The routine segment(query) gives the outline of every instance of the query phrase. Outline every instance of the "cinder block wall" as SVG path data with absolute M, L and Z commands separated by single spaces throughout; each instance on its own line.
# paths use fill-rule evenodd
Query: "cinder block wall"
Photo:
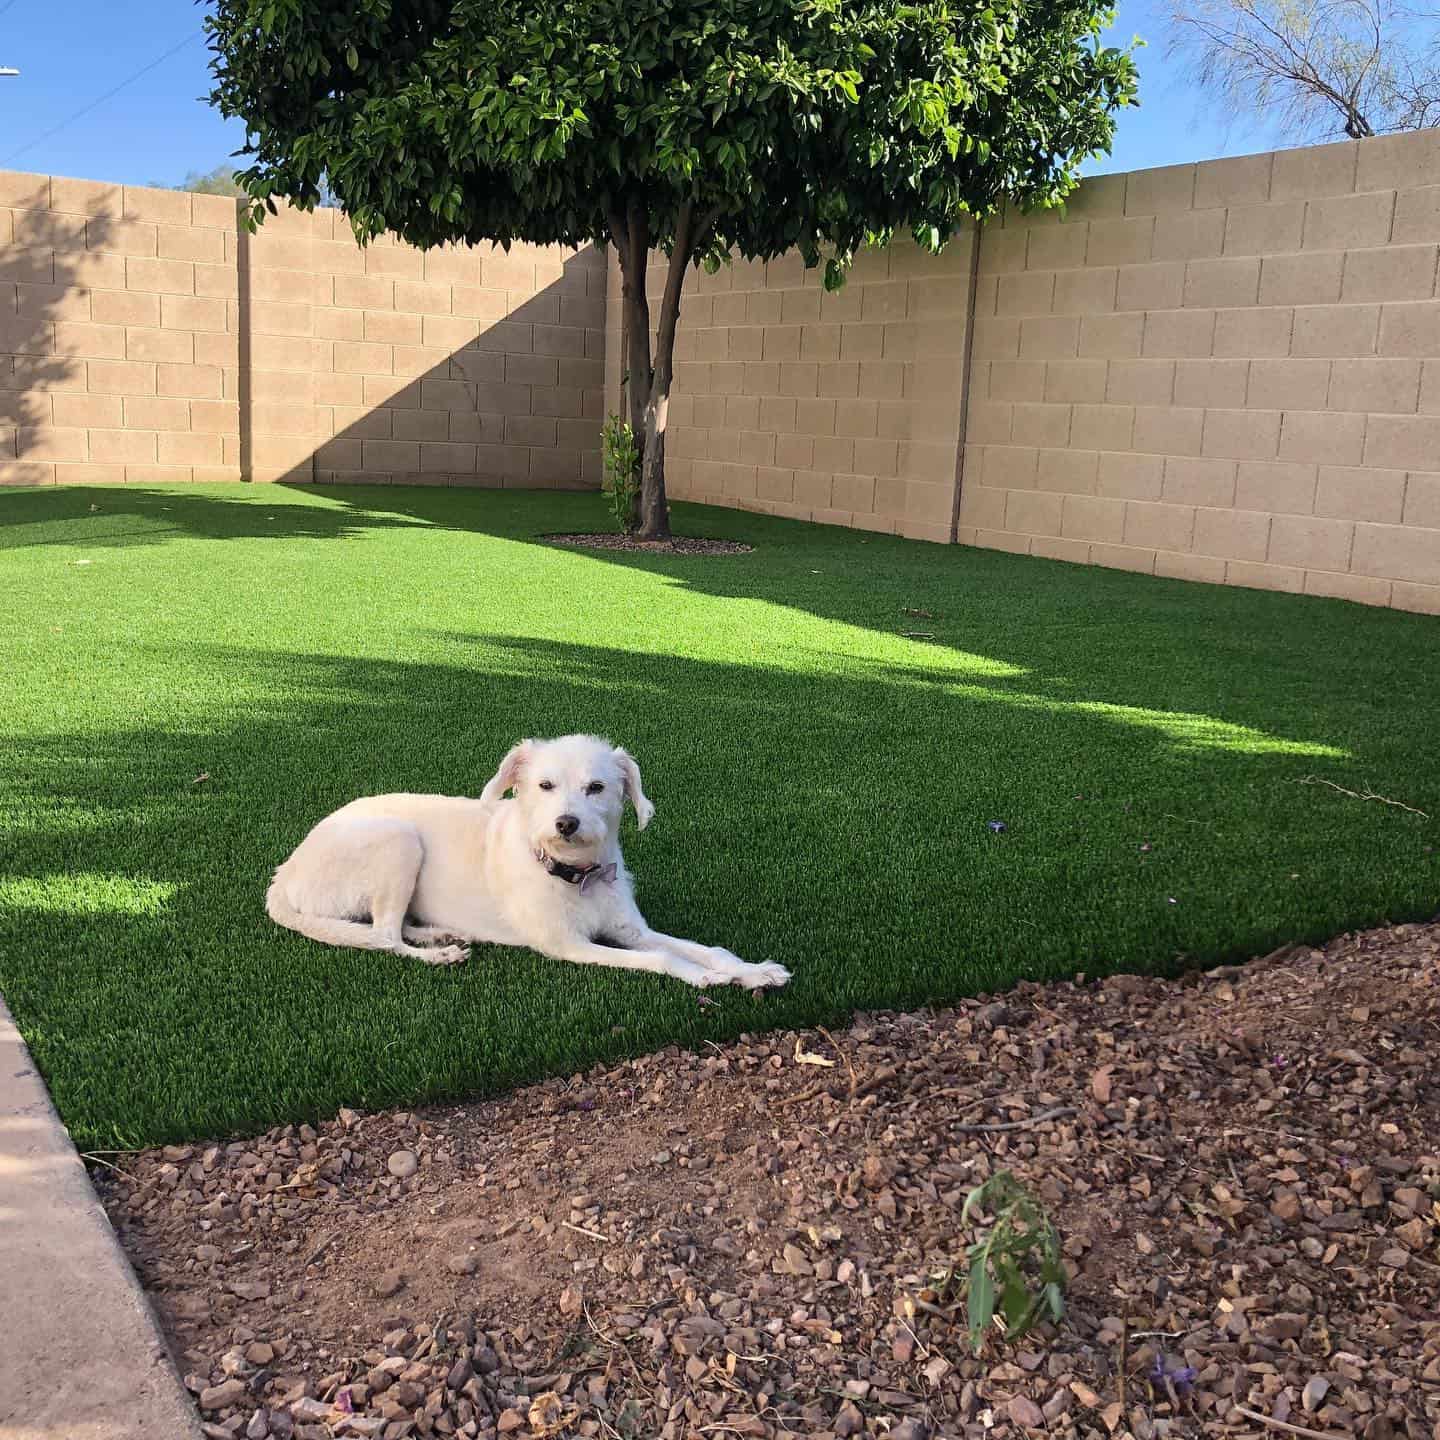
M 362 250 L 336 211 L 281 212 L 251 236 L 240 229 L 233 199 L 14 173 L 0 177 L 0 484 L 127 483 L 255 479 L 577 487 L 598 483 L 604 352 L 604 256 L 528 246 L 420 251 L 386 238 Z
M 785 515 L 1216 582 L 1287 589 L 1440 613 L 1440 130 L 1089 180 L 1063 215 L 1008 216 L 929 258 L 907 243 L 861 256 L 846 288 L 830 296 L 795 257 L 690 277 L 679 333 L 668 467 L 673 495 Z M 0 484 L 237 479 L 591 487 L 600 480 L 599 420 L 621 402 L 617 268 L 600 253 L 528 246 L 420 251 L 383 239 L 362 250 L 336 212 L 285 212 L 248 236 L 228 199 L 0 172 Z M 666 266 L 658 256 L 650 274 L 657 299 Z
M 1205 581 L 1291 590 L 1440 613 L 1440 130 L 1091 179 L 1063 214 L 1011 215 L 982 228 L 967 375 L 970 235 L 962 235 L 939 260 L 904 246 L 862 257 L 846 290 L 828 296 L 794 258 L 691 278 L 681 320 L 668 468 L 674 495 L 824 521 Z M 612 261 L 608 398 L 618 408 L 618 278 Z M 666 264 L 658 259 L 650 276 L 657 296 Z
M 963 542 L 1194 579 L 1328 595 L 1440 612 L 1440 303 L 1435 289 L 1440 228 L 1440 131 L 1103 177 L 1085 183 L 1065 216 L 1011 217 L 983 233 L 976 307 L 972 394 L 958 538 Z
M 966 231 L 938 258 L 906 243 L 861 254 L 844 289 L 826 294 L 820 270 L 806 271 L 797 255 L 766 264 L 738 261 L 713 276 L 692 272 L 682 298 L 666 464 L 669 492 L 675 497 L 945 542 L 952 532 L 973 235 Z M 656 319 L 668 263 L 657 254 L 648 268 L 652 317 Z M 612 261 L 612 348 L 618 348 L 619 306 L 618 266 Z M 612 365 L 610 408 L 618 408 L 618 364 Z

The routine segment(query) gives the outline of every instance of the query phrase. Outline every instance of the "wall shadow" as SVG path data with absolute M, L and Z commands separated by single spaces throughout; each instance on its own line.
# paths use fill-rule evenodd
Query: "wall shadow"
M 433 636 L 435 660 L 384 660 L 196 646 L 134 648 L 203 687 L 209 672 L 238 678 L 252 698 L 243 707 L 218 696 L 201 719 L 64 728 L 16 739 L 0 752 L 0 796 L 8 840 L 0 859 L 0 983 L 82 1149 L 249 1130 L 338 1108 L 461 1097 L 676 1041 L 694 1045 L 757 1028 L 834 1021 L 858 1009 L 926 1004 L 1029 978 L 1210 963 L 1433 906 L 1435 871 L 1418 823 L 1372 804 L 1327 810 L 1302 801 L 1293 778 L 1312 764 L 1292 743 L 1246 747 L 1130 723 L 1124 716 L 1025 698 L 988 680 L 957 690 L 951 669 L 876 663 L 819 675 L 761 662 L 726 664 L 606 646 L 451 633 Z M 475 794 L 517 734 L 609 731 L 639 754 L 658 819 L 626 844 L 646 911 L 657 925 L 794 967 L 792 988 L 760 999 L 725 990 L 706 998 L 665 979 L 559 965 L 523 952 L 485 950 L 456 972 L 314 945 L 270 926 L 261 906 L 268 875 L 314 820 L 355 795 L 397 789 Z
M 314 408 L 335 418 L 334 430 L 313 444 L 275 432 L 264 417 L 289 403 L 282 371 L 265 375 L 265 358 L 246 366 L 241 412 L 242 473 L 248 478 L 306 483 L 485 488 L 597 489 L 600 481 L 600 432 L 604 414 L 605 268 L 603 252 L 588 247 L 563 259 L 560 276 L 538 289 L 504 268 L 517 262 L 496 249 L 493 259 L 478 259 L 472 285 L 446 280 L 453 306 L 469 305 L 469 313 L 422 313 L 399 306 L 399 285 L 415 292 L 434 291 L 438 284 L 397 280 L 397 305 L 314 306 L 314 314 L 332 317 L 335 370 L 315 377 L 327 386 Z M 241 360 L 277 339 L 257 334 L 253 296 L 264 267 L 248 234 L 239 248 Z M 277 472 L 272 453 L 299 452 Z M 456 331 L 469 334 L 461 345 L 440 342 Z M 388 349 L 390 368 L 369 368 Z M 493 286 L 482 267 L 497 267 Z M 388 281 L 383 270 L 371 283 Z M 445 358 L 426 363 L 439 350 Z

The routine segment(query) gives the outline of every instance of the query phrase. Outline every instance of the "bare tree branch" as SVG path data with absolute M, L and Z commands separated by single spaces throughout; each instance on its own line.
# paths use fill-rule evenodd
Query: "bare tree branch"
M 1231 116 L 1247 112 L 1271 121 L 1287 139 L 1306 140 L 1342 133 L 1353 138 L 1422 127 L 1440 120 L 1440 52 L 1433 16 L 1404 8 L 1403 0 L 1170 0 L 1171 50 L 1193 60 L 1195 78 L 1203 89 L 1218 92 Z

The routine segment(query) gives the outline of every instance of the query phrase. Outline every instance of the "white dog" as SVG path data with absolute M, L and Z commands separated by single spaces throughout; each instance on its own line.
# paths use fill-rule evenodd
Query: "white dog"
M 557 959 L 666 974 L 698 987 L 735 982 L 750 989 L 784 985 L 791 976 L 781 964 L 748 964 L 724 948 L 701 945 L 651 930 L 636 907 L 631 879 L 620 854 L 619 832 L 624 800 L 630 799 L 642 830 L 654 814 L 633 757 L 599 738 L 577 735 L 549 741 L 525 740 L 511 750 L 478 799 L 398 793 L 355 800 L 318 823 L 276 872 L 266 898 L 272 920 L 323 943 L 391 952 L 440 965 L 466 960 L 468 941 L 526 946 Z

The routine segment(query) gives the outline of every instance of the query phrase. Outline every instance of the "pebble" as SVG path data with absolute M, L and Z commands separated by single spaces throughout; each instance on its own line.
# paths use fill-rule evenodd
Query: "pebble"
M 1439 1012 L 1426 971 L 1440 954 L 1439 928 L 1417 958 L 1397 963 L 1385 937 L 1356 936 L 1275 967 L 1227 971 L 1223 1008 L 1214 982 L 1019 986 L 1005 999 L 1003 1025 L 976 1024 L 977 1008 L 865 1017 L 832 1041 L 871 1088 L 858 1100 L 792 1100 L 814 1080 L 783 1061 L 826 1042 L 792 1033 L 626 1062 L 473 1106 L 284 1128 L 218 1149 L 131 1157 L 132 1178 L 96 1179 L 124 1238 L 160 1283 L 195 1394 L 235 1400 L 202 1413 L 218 1440 L 478 1440 L 532 1435 L 532 1402 L 552 1390 L 576 1440 L 604 1440 L 603 1416 L 626 1416 L 629 1432 L 653 1440 L 708 1434 L 926 1440 L 929 1426 L 957 1440 L 1013 1440 L 1048 1429 L 1052 1440 L 1185 1440 L 1193 1416 L 1226 1417 L 1233 1405 L 1357 1440 L 1430 1440 L 1440 1413 L 1440 1327 L 1425 1310 L 1439 1168 L 1426 1137 L 1440 1132 L 1423 1056 L 1402 1041 Z M 1074 1280 L 1065 1321 L 973 1358 L 966 1342 L 964 1283 L 940 1286 L 931 1269 L 984 1231 L 957 1225 L 969 1189 L 998 1165 L 1013 1171 L 1052 1212 Z M 952 1124 L 1018 1119 L 1074 1101 L 1071 1121 L 973 1142 L 938 1142 Z M 637 1365 L 599 1373 L 566 1345 L 587 1307 L 599 1334 L 618 1338 Z M 1369 1073 L 1306 1063 L 1333 1050 L 1330 1013 L 1364 995 L 1370 1019 L 1346 1024 Z M 223 1284 L 226 1264 L 275 1287 L 262 1317 Z M 398 1185 L 390 1157 L 425 1158 L 425 1185 Z M 1180 1410 L 1148 1381 L 1161 1346 Z M 1121 1410 L 1115 1374 L 1127 1333 L 1132 1387 Z M 1093 1094 L 1100 1069 L 1115 1081 L 1108 1106 Z M 456 1304 L 455 1273 L 480 1275 Z M 509 1275 L 523 1276 L 508 1305 L 497 1298 Z M 1139 1331 L 1182 1332 L 1170 1340 L 1137 1340 Z M 481 1270 L 462 1251 L 485 1241 Z M 565 1216 L 604 1241 L 564 1230 Z
M 1027 1429 L 1039 1429 L 1045 1425 L 1045 1417 L 1040 1407 L 1031 1399 L 1022 1395 L 1017 1395 L 1010 1400 L 1007 1407 L 1007 1412 L 1010 1418 L 1015 1424 Z
M 406 1149 L 401 1149 L 393 1152 L 389 1155 L 387 1162 L 387 1168 L 390 1174 L 396 1178 L 403 1179 L 411 1177 L 418 1171 L 419 1165 L 418 1159 L 414 1152 Z
M 218 1385 L 208 1387 L 201 1392 L 199 1402 L 201 1408 L 207 1410 L 218 1410 L 237 1404 L 247 1394 L 247 1385 L 242 1379 L 231 1378 Z

